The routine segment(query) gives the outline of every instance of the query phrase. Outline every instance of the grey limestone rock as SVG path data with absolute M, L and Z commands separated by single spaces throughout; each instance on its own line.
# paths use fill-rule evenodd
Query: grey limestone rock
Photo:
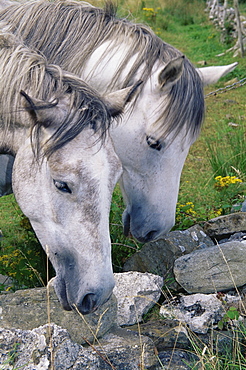
M 145 369 L 157 369 L 156 364 L 157 360 L 155 355 L 153 342 L 148 337 L 140 336 L 129 331 L 113 327 L 111 333 L 106 335 L 103 339 L 94 341 L 91 345 L 86 347 L 73 342 L 70 337 L 67 331 L 54 324 L 49 324 L 31 330 L 9 329 L 0 329 L 0 340 L 1 344 L 0 359 L 0 363 L 1 369 L 6 370 L 20 369 L 27 370 L 47 370 L 51 369 L 58 370 L 112 370 L 112 368 L 119 370 L 137 370 L 142 363 Z
M 246 230 L 246 212 L 235 212 L 237 213 L 232 213 L 228 215 L 216 217 L 206 222 L 203 227 L 205 232 L 212 238 L 219 240 L 226 236 L 230 235 L 237 232 L 245 232 Z
M 222 291 L 242 286 L 246 283 L 245 264 L 246 266 L 246 241 L 234 241 L 230 242 L 224 243 L 209 248 L 193 252 L 177 259 L 174 264 L 174 271 L 175 277 L 179 284 L 189 293 L 212 293 L 218 291 Z
M 86 339 L 90 341 L 95 339 L 92 333 L 96 333 L 98 337 L 102 336 L 117 322 L 117 302 L 114 296 L 95 312 L 84 317 L 73 311 L 64 311 L 60 304 L 52 286 L 50 287 L 49 304 L 47 298 L 47 288 L 41 288 L 21 290 L 12 293 L 0 294 L 0 326 L 6 329 L 15 328 L 26 330 L 30 330 L 46 324 L 49 320 L 54 323 L 68 330 L 73 340 L 79 343 L 84 343 Z M 48 319 L 48 311 L 51 318 Z
M 207 333 L 209 329 L 221 319 L 224 313 L 224 309 L 222 303 L 216 296 L 216 294 L 211 294 L 207 295 L 203 294 L 192 294 L 194 295 L 183 296 L 180 298 L 180 302 L 175 305 L 171 304 L 163 304 L 160 310 L 160 314 L 165 318 L 169 318 L 173 317 L 188 325 L 191 330 L 196 333 Z
M 146 243 L 141 250 L 137 252 L 127 260 L 123 268 L 124 271 L 132 271 L 149 272 L 153 274 L 157 274 L 163 277 L 169 279 L 169 281 L 173 279 L 173 275 L 172 270 L 174 262 L 177 258 L 193 251 L 194 250 L 206 248 L 214 245 L 213 241 L 210 239 L 199 225 L 196 225 L 184 231 L 173 231 L 167 234 L 165 238 L 152 242 Z M 177 287 L 174 283 L 174 288 L 178 288 Z
M 119 326 L 126 325 L 131 325 L 141 321 L 144 314 L 157 303 L 160 297 L 163 284 L 163 278 L 159 276 L 148 273 L 141 273 L 134 271 L 129 272 L 114 274 L 116 282 L 116 286 L 114 290 L 114 293 L 117 299 L 118 307 L 118 317 L 117 321 Z

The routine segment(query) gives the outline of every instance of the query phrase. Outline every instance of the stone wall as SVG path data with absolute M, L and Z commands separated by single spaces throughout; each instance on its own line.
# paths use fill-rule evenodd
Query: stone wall
M 245 269 L 246 259 L 246 212 L 237 212 L 208 221 L 201 226 L 196 225 L 184 231 L 172 231 L 164 238 L 155 242 L 147 243 L 126 262 L 124 267 L 126 272 L 115 274 L 116 285 L 113 297 L 95 312 L 84 317 L 72 311 L 64 312 L 51 286 L 48 305 L 46 288 L 41 288 L 10 293 L 0 294 L 0 362 L 0 370 L 12 370 L 19 368 L 26 370 L 85 370 L 136 370 L 140 368 L 151 370 L 189 370 L 194 362 L 199 363 L 190 339 L 195 335 L 201 344 L 215 342 L 215 348 L 227 346 L 233 348 L 232 331 L 217 330 L 217 326 L 231 305 L 235 307 L 242 321 L 245 315 L 246 279 Z M 143 320 L 145 312 L 155 305 L 155 315 L 149 313 L 148 320 Z M 173 295 L 163 301 L 169 289 L 173 289 Z M 49 320 L 47 320 L 47 307 L 49 307 Z
M 219 0 L 208 0 L 206 4 L 206 12 L 208 12 L 210 20 L 220 29 L 221 33 L 221 41 L 224 42 L 231 38 L 236 40 L 238 39 L 237 24 L 236 13 L 234 8 L 227 6 L 227 1 Z M 246 47 L 246 17 L 241 15 L 240 18 L 241 24 L 241 28 L 243 40 L 244 48 Z M 239 55 L 240 52 L 238 42 L 237 40 L 235 47 L 231 48 L 235 50 L 234 55 L 235 56 Z

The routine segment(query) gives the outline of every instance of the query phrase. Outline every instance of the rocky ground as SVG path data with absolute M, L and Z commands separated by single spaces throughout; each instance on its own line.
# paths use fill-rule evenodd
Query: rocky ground
M 245 311 L 246 274 L 244 269 L 246 256 L 246 212 L 240 212 L 210 220 L 202 226 L 196 225 L 185 231 L 174 231 L 167 234 L 166 238 L 155 242 L 148 243 L 125 263 L 124 273 L 115 274 L 116 286 L 113 297 L 96 312 L 85 317 L 74 312 L 66 312 L 62 310 L 52 287 L 49 287 L 49 303 L 46 288 L 26 290 L 0 295 L 1 326 L 0 337 L 0 369 L 11 370 L 18 368 L 29 370 L 62 369 L 116 369 L 123 370 L 148 369 L 152 370 L 167 369 L 178 370 L 194 368 L 200 370 L 201 364 L 198 351 L 193 347 L 211 347 L 212 343 L 218 352 L 226 348 L 233 348 L 235 339 L 233 331 L 229 330 L 225 318 L 231 306 L 238 315 L 235 320 L 230 320 L 230 326 L 244 321 Z M 223 326 L 218 330 L 218 324 Z

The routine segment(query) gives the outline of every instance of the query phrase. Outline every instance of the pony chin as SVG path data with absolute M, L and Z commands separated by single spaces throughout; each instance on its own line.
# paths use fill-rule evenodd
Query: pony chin
M 145 243 L 157 240 L 162 238 L 171 230 L 175 223 L 175 215 L 173 218 L 169 216 L 166 222 L 165 221 L 161 222 L 157 222 L 159 218 L 161 219 L 160 215 L 154 213 L 150 218 L 148 216 L 149 222 L 143 222 L 147 218 L 142 218 L 142 222 L 138 217 L 136 217 L 129 212 L 128 209 L 125 209 L 122 217 L 123 225 L 123 231 L 125 236 L 132 236 L 140 242 Z M 151 220 L 155 221 L 152 225 Z

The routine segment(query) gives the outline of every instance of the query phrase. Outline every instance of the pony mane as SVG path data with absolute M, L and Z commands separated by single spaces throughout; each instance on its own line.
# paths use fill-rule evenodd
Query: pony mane
M 155 64 L 165 65 L 171 60 L 181 55 L 179 51 L 159 38 L 146 26 L 132 23 L 125 19 L 116 19 L 116 7 L 110 2 L 106 3 L 105 9 L 96 8 L 87 3 L 72 1 L 51 0 L 43 1 L 28 2 L 19 6 L 13 5 L 0 13 L 0 19 L 10 20 L 16 26 L 12 26 L 12 30 L 23 37 L 28 43 L 45 54 L 49 60 L 78 75 L 82 74 L 83 66 L 95 50 L 106 41 L 110 41 L 106 51 L 115 50 L 123 44 L 129 45 L 121 64 L 106 89 L 111 92 L 115 88 L 124 88 L 135 82 L 136 73 L 141 67 L 142 75 L 137 78 L 143 81 L 142 88 L 149 77 Z M 195 69 L 186 58 L 184 64 L 184 71 L 180 79 L 172 88 L 168 94 L 168 98 L 161 108 L 160 116 L 152 126 L 159 139 L 164 138 L 172 132 L 176 135 L 184 125 L 187 125 L 187 131 L 197 136 L 204 116 L 204 102 L 202 81 Z M 117 85 L 126 64 L 132 56 L 137 56 L 133 66 L 121 85 Z
M 43 154 L 49 157 L 54 152 L 76 137 L 85 127 L 91 127 L 94 131 L 99 133 L 99 138 L 103 141 L 108 130 L 111 121 L 111 117 L 105 104 L 98 94 L 79 78 L 72 74 L 64 71 L 58 66 L 53 64 L 48 64 L 46 57 L 37 52 L 25 46 L 20 39 L 9 31 L 8 27 L 0 21 L 0 74 L 1 78 L 0 91 L 0 103 L 3 129 L 5 133 L 9 130 L 13 131 L 18 127 L 31 127 L 31 140 L 34 152 L 39 157 L 41 147 L 43 148 Z M 35 109 L 40 109 L 33 104 L 31 111 L 34 109 L 34 118 L 30 125 L 30 119 L 27 120 L 26 111 L 23 107 L 23 98 L 21 93 L 24 89 L 32 98 L 40 99 L 46 102 L 42 108 L 47 109 L 54 107 L 61 96 L 67 93 L 70 103 L 70 108 L 65 118 L 60 124 L 49 140 L 41 146 L 40 135 L 41 128 L 43 123 L 35 119 Z

